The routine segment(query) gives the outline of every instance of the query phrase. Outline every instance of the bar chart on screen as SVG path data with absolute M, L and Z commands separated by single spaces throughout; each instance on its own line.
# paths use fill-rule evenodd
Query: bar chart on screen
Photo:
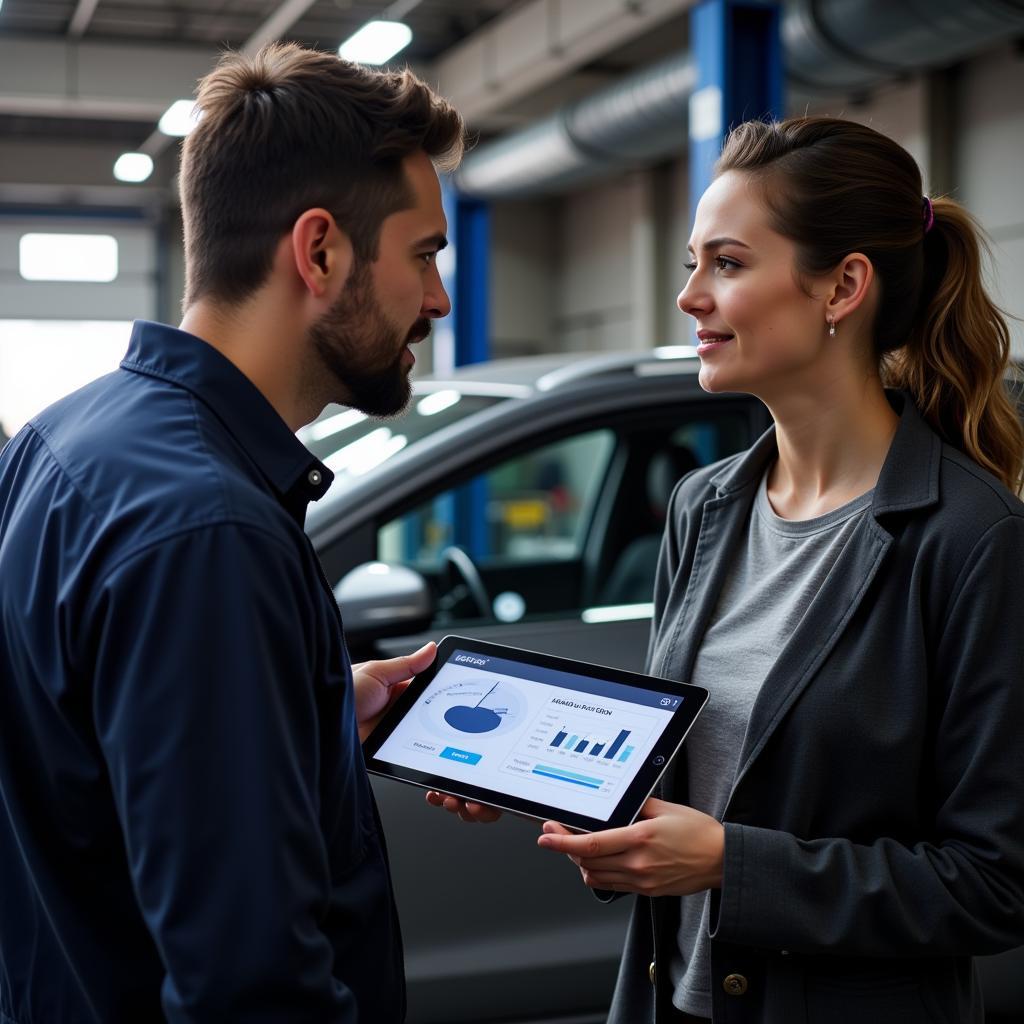
M 621 762 L 627 761 L 636 748 L 625 744 L 631 734 L 631 730 L 621 729 L 610 745 L 605 739 L 595 739 L 590 736 L 580 738 L 579 732 L 569 735 L 568 727 L 563 726 L 549 742 L 547 746 L 564 751 L 609 759 L 616 759 Z
M 538 713 L 501 769 L 512 774 L 527 774 L 548 784 L 579 791 L 588 790 L 596 796 L 612 797 L 633 777 L 633 759 L 643 754 L 659 731 L 657 720 L 642 712 L 626 711 L 621 702 L 596 700 L 575 699 L 553 699 Z

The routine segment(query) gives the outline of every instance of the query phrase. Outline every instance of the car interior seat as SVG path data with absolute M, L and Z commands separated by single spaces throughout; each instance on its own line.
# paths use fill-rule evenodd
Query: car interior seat
M 642 603 L 651 600 L 654 578 L 669 501 L 674 487 L 680 478 L 702 464 L 691 449 L 680 444 L 658 450 L 652 454 L 646 471 L 646 496 L 658 529 L 633 538 L 622 550 L 612 568 L 600 595 L 601 603 L 607 605 Z

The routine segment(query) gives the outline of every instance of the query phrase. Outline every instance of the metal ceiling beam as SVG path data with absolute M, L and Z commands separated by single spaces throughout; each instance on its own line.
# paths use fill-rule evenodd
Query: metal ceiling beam
M 80 37 L 84 35 L 99 3 L 99 0 L 79 0 L 69 25 L 67 34 L 72 37 Z
M 496 112 L 542 88 L 555 84 L 595 59 L 605 55 L 689 10 L 698 0 L 602 0 L 598 2 L 567 3 L 562 0 L 530 0 L 497 17 L 441 55 L 436 64 L 434 78 L 442 94 L 456 106 L 471 125 L 480 124 Z
M 269 18 L 264 21 L 241 47 L 239 51 L 251 57 L 264 46 L 280 38 L 312 7 L 316 0 L 286 0 Z M 139 152 L 146 153 L 155 160 L 161 155 L 174 140 L 156 129 L 139 148 Z
M 280 38 L 312 7 L 316 0 L 286 0 L 255 31 L 240 49 L 242 53 L 250 56 L 256 53 L 264 46 Z
M 168 98 L 189 93 L 197 77 L 209 70 L 217 55 L 212 48 L 109 42 L 65 37 L 49 38 L 0 34 L 0 114 L 141 121 L 156 118 L 167 108 Z

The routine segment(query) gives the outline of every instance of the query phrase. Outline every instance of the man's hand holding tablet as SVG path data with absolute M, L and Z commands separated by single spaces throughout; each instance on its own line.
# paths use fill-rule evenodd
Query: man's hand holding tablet
M 462 821 L 472 823 L 491 823 L 498 820 L 503 814 L 499 809 L 473 801 L 467 801 L 457 797 L 434 790 L 429 790 L 426 795 L 426 802 L 435 807 L 442 807 L 450 813 L 458 815 Z
M 391 659 L 362 662 L 352 666 L 356 718 L 361 742 L 365 742 L 367 738 L 412 680 L 415 675 L 426 670 L 433 661 L 436 653 L 436 644 L 430 642 L 412 654 Z

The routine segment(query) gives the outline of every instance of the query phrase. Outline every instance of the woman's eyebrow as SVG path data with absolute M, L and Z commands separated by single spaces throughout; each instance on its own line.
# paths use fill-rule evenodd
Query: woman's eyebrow
M 750 250 L 750 246 L 737 239 L 729 237 L 719 237 L 707 241 L 702 245 L 703 250 L 707 251 L 719 248 L 723 246 L 730 245 Z M 692 245 L 688 244 L 687 251 L 692 253 L 694 251 Z

